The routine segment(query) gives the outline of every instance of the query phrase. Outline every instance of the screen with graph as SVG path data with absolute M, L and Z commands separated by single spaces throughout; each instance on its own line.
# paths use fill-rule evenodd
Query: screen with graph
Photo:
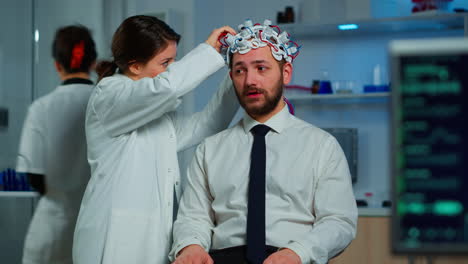
M 391 52 L 393 92 L 392 101 L 393 126 L 392 131 L 393 158 L 392 163 L 394 209 L 392 216 L 392 244 L 395 253 L 426 253 L 431 254 L 468 253 L 468 97 L 468 40 L 454 40 L 436 41 L 429 44 L 430 40 L 394 44 Z

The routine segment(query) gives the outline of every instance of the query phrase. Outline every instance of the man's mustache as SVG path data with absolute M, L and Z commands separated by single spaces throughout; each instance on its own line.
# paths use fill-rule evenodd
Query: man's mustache
M 245 89 L 243 93 L 244 96 L 248 96 L 250 94 L 257 93 L 261 94 L 265 94 L 267 92 L 264 89 L 256 87 L 247 87 L 246 91 Z

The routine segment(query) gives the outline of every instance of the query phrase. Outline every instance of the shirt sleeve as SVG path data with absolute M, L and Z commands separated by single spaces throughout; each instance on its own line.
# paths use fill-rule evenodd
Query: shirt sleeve
M 40 105 L 37 103 L 33 103 L 29 108 L 23 127 L 19 147 L 16 169 L 19 172 L 25 172 L 35 174 L 45 174 L 46 168 L 46 152 L 47 154 L 46 145 L 47 145 L 45 136 L 45 132 L 43 128 L 44 123 L 40 119 L 44 117 L 41 113 Z
M 176 132 L 177 140 L 177 149 L 180 151 L 189 148 L 203 140 L 205 138 L 227 128 L 239 108 L 239 104 L 235 95 L 235 91 L 231 80 L 228 74 L 227 74 L 220 84 L 219 89 L 202 111 L 189 116 L 183 115 L 176 112 L 171 113 L 170 117 L 172 118 Z
M 177 108 L 180 103 L 180 98 L 200 84 L 206 78 L 221 68 L 224 64 L 222 57 L 215 49 L 206 43 L 202 43 L 179 61 L 170 65 L 165 72 L 161 73 L 153 78 L 145 78 L 135 81 L 125 78 L 122 85 L 122 79 L 114 78 L 105 79 L 98 85 L 95 96 L 93 96 L 90 102 L 91 107 L 106 130 L 112 136 L 117 136 L 134 130 L 160 117 L 166 113 L 173 111 Z
M 316 220 L 311 230 L 295 240 L 289 242 L 286 247 L 292 250 L 300 256 L 302 263 L 325 264 L 331 258 L 337 255 L 346 248 L 356 235 L 357 223 L 357 208 L 352 188 L 351 178 L 347 162 L 343 152 L 337 141 L 333 137 L 329 137 L 324 146 L 326 155 L 321 158 L 319 172 L 320 174 L 314 197 L 314 206 L 313 211 L 315 212 Z
M 205 172 L 204 151 L 205 147 L 202 142 L 197 148 L 193 159 L 188 169 L 187 177 L 187 181 L 184 192 L 182 196 L 178 213 L 173 229 L 173 245 L 169 257 L 173 262 L 180 250 L 189 245 L 194 244 L 200 245 L 208 252 L 211 246 L 212 229 L 214 228 L 214 213 L 211 206 L 213 199 L 210 193 L 206 171 Z

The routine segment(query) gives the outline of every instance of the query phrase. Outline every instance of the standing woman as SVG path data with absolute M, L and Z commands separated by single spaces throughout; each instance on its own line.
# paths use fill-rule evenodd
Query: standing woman
M 217 38 L 224 32 L 235 33 L 229 26 L 214 30 L 205 42 L 196 47 L 178 62 L 174 62 L 180 36 L 165 23 L 152 16 L 133 16 L 124 20 L 113 36 L 112 46 L 113 61 L 100 63 L 97 71 L 101 78 L 90 98 L 86 116 L 86 132 L 88 148 L 88 160 L 91 166 L 92 175 L 83 199 L 75 232 L 73 254 L 75 264 L 95 264 L 102 263 L 113 264 L 146 263 L 163 264 L 168 262 L 174 206 L 174 189 L 179 195 L 180 179 L 177 152 L 194 145 L 204 138 L 227 127 L 239 106 L 231 82 L 227 77 L 218 91 L 202 112 L 184 118 L 175 112 L 181 101 L 181 97 L 192 90 L 206 78 L 224 66 L 224 60 L 219 53 L 220 45 Z
M 89 74 L 94 65 L 96 57 L 95 44 L 88 29 L 81 25 L 64 27 L 57 30 L 52 46 L 52 52 L 57 72 L 63 83 L 47 95 L 33 102 L 29 108 L 22 132 L 17 163 L 17 171 L 27 173 L 32 186 L 42 195 L 37 206 L 26 237 L 23 255 L 23 264 L 67 264 L 72 263 L 72 245 L 74 229 L 83 193 L 90 176 L 90 169 L 86 158 L 85 115 L 88 100 L 94 86 Z

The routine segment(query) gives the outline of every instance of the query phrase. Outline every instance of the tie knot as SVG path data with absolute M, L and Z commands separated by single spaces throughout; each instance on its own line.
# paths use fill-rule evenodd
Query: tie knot
M 264 136 L 269 132 L 271 128 L 265 125 L 255 125 L 251 130 L 252 134 L 256 136 Z

